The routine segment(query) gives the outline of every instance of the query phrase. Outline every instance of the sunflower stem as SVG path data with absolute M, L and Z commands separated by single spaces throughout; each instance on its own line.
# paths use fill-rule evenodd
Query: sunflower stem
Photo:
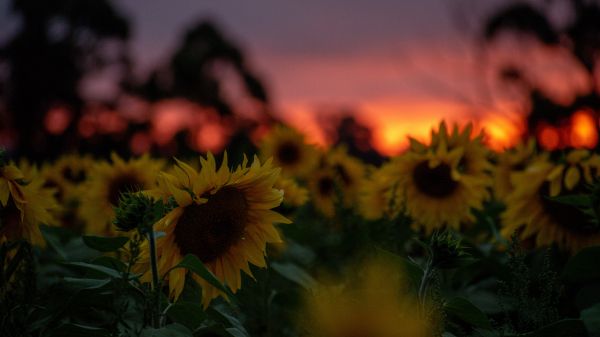
M 156 247 L 156 240 L 154 231 L 151 227 L 148 232 L 148 236 L 149 244 L 152 275 L 152 290 L 154 297 L 154 302 L 155 311 L 152 316 L 152 319 L 154 328 L 159 328 L 161 324 L 160 323 L 161 310 L 160 297 L 160 282 L 159 278 L 158 269 Z
M 423 274 L 419 288 L 418 294 L 418 298 L 421 306 L 421 311 L 424 315 L 425 311 L 425 308 L 427 292 L 428 283 L 429 283 L 431 276 L 433 272 L 433 268 L 431 259 L 428 259 L 428 261 Z

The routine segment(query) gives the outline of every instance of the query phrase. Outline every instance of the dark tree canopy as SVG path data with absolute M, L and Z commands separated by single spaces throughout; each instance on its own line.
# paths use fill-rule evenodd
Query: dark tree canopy
M 108 66 L 117 64 L 126 68 L 129 62 L 124 47 L 129 35 L 129 27 L 127 19 L 115 9 L 108 0 L 50 0 L 46 1 L 28 0 L 13 0 L 12 11 L 21 19 L 18 31 L 4 46 L 0 46 L 0 64 L 5 64 L 9 72 L 5 83 L 1 83 L 0 99 L 8 115 L 3 117 L 3 122 L 0 128 L 11 128 L 17 131 L 17 144 L 18 154 L 36 158 L 54 156 L 61 152 L 76 149 L 77 124 L 82 112 L 83 102 L 80 92 L 80 84 L 85 75 L 101 70 Z M 55 106 L 66 106 L 71 114 L 71 122 L 62 135 L 49 135 L 44 128 L 44 118 L 47 111 Z M 109 41 L 116 41 L 119 50 L 110 57 L 103 54 L 101 50 L 103 43 Z
M 529 98 L 529 109 L 527 119 L 528 133 L 534 133 L 539 125 L 543 123 L 559 126 L 577 111 L 585 108 L 594 113 L 596 118 L 600 112 L 600 98 L 598 90 L 598 66 L 600 59 L 600 6 L 597 1 L 575 0 L 562 0 L 571 8 L 571 20 L 562 26 L 554 24 L 545 8 L 535 6 L 527 2 L 516 2 L 494 13 L 487 21 L 484 28 L 484 38 L 487 43 L 493 43 L 501 33 L 508 32 L 531 36 L 547 46 L 561 47 L 570 52 L 575 60 L 584 70 L 590 86 L 587 92 L 578 93 L 573 101 L 567 104 L 562 104 L 546 94 L 526 76 L 527 69 L 519 69 L 509 64 L 500 70 L 500 76 L 505 80 L 512 83 L 517 83 L 526 91 Z M 553 2 L 548 0 L 547 5 Z
M 229 115 L 234 114 L 234 102 L 230 102 L 224 97 L 222 88 L 224 79 L 215 71 L 215 66 L 221 65 L 230 66 L 241 81 L 248 95 L 260 103 L 268 104 L 269 99 L 266 91 L 261 81 L 251 68 L 247 64 L 243 52 L 236 44 L 226 38 L 214 24 L 208 21 L 201 21 L 186 32 L 180 44 L 169 59 L 168 63 L 153 71 L 146 82 L 139 85 L 132 82 L 131 86 L 133 91 L 151 101 L 175 97 L 184 98 L 204 106 L 215 108 L 222 115 Z

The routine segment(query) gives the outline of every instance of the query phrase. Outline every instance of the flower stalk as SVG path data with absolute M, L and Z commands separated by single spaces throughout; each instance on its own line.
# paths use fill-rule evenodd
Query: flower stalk
M 147 235 L 148 237 L 150 253 L 150 260 L 152 276 L 152 292 L 154 296 L 154 306 L 155 310 L 153 314 L 153 325 L 155 328 L 159 328 L 161 319 L 160 318 L 161 313 L 160 292 L 160 281 L 158 271 L 158 265 L 156 249 L 156 239 L 154 230 L 151 227 Z

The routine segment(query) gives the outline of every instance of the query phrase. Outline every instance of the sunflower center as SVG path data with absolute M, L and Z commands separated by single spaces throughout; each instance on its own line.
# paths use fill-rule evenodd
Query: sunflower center
M 413 172 L 413 179 L 417 188 L 422 192 L 427 195 L 434 198 L 443 198 L 452 194 L 458 186 L 458 183 L 452 179 L 451 172 L 451 167 L 445 163 L 441 163 L 437 166 L 430 169 L 428 161 L 423 161 L 416 166 Z
M 55 194 L 56 198 L 59 200 L 63 200 L 63 190 L 61 186 L 53 179 L 46 179 L 45 183 L 43 185 L 44 188 L 54 189 L 56 191 Z
M 589 217 L 587 216 L 580 210 L 574 206 L 552 200 L 548 198 L 550 189 L 550 184 L 546 181 L 541 187 L 539 191 L 543 208 L 553 221 L 560 226 L 571 232 L 582 235 L 588 235 L 600 233 L 600 228 L 595 224 L 591 222 Z M 585 187 L 581 183 L 577 186 L 570 192 L 576 195 L 585 192 Z
M 281 164 L 290 165 L 297 163 L 300 159 L 300 150 L 296 143 L 290 142 L 283 142 L 277 149 L 276 153 L 276 157 Z
M 114 179 L 109 183 L 108 192 L 108 199 L 110 203 L 114 206 L 118 206 L 121 194 L 129 192 L 136 192 L 142 189 L 144 184 L 135 176 L 132 174 L 124 174 L 119 176 Z
M 63 177 L 71 182 L 76 183 L 82 182 L 86 179 L 86 175 L 84 170 L 74 170 L 70 167 L 67 167 L 63 168 L 62 173 Z
M 244 195 L 240 190 L 232 187 L 224 187 L 208 198 L 207 202 L 203 204 L 191 204 L 185 208 L 174 229 L 175 241 L 182 254 L 194 254 L 203 262 L 207 263 L 213 261 L 228 251 L 230 247 L 242 239 L 248 218 L 248 204 Z
M 319 194 L 323 196 L 329 196 L 333 194 L 334 192 L 335 187 L 335 183 L 332 177 L 330 176 L 324 176 L 318 179 L 317 186 Z
M 9 240 L 20 237 L 21 219 L 21 214 L 19 210 L 14 203 L 12 199 L 10 199 L 5 207 L 0 206 L 0 234 L 6 236 Z
M 340 164 L 336 164 L 334 167 L 335 171 L 337 172 L 340 177 L 342 181 L 345 186 L 349 186 L 352 185 L 352 179 L 345 168 L 341 165 Z

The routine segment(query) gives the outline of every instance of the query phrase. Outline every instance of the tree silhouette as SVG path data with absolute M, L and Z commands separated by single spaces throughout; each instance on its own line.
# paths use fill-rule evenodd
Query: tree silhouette
M 108 0 L 47 0 L 43 1 L 31 0 L 13 0 L 12 11 L 21 18 L 20 30 L 5 45 L 0 47 L 0 64 L 7 65 L 8 73 L 5 83 L 1 83 L 0 98 L 8 114 L 1 128 L 7 128 L 8 124 L 17 134 L 17 155 L 23 155 L 35 158 L 52 157 L 60 153 L 77 147 L 77 122 L 81 116 L 83 103 L 80 93 L 81 80 L 87 75 L 114 65 L 122 66 L 125 74 L 129 62 L 126 53 L 125 43 L 129 35 L 129 26 L 125 17 L 118 13 Z M 51 135 L 44 129 L 44 119 L 48 110 L 55 106 L 64 106 L 70 112 L 70 123 L 61 135 Z M 114 41 L 117 50 L 111 57 L 102 53 L 103 42 Z
M 600 109 L 600 98 L 598 90 L 598 66 L 600 54 L 600 7 L 597 1 L 575 0 L 563 0 L 570 8 L 572 12 L 572 19 L 562 27 L 553 24 L 547 11 L 543 8 L 539 8 L 525 2 L 516 2 L 500 10 L 489 18 L 485 24 L 484 35 L 486 43 L 493 43 L 500 34 L 508 31 L 521 35 L 531 36 L 547 46 L 560 47 L 570 52 L 577 63 L 581 66 L 590 85 L 586 92 L 578 93 L 573 101 L 567 104 L 562 104 L 549 97 L 530 79 L 526 75 L 526 69 L 519 69 L 509 65 L 500 70 L 500 76 L 509 82 L 518 84 L 526 92 L 529 99 L 529 109 L 527 119 L 528 133 L 534 133 L 539 125 L 546 124 L 559 126 L 565 123 L 573 113 L 585 108 L 592 112 L 597 119 Z M 595 122 L 596 133 L 599 128 Z M 547 5 L 554 1 L 547 1 Z
M 140 84 L 130 83 L 131 91 L 140 95 L 149 100 L 154 101 L 167 98 L 184 98 L 204 106 L 213 108 L 222 115 L 231 115 L 235 113 L 234 108 L 235 103 L 230 101 L 224 96 L 222 87 L 224 81 L 215 70 L 215 66 L 220 65 L 230 66 L 241 81 L 247 94 L 257 102 L 265 105 L 270 101 L 264 86 L 258 77 L 247 64 L 241 48 L 225 37 L 215 24 L 208 21 L 201 21 L 185 33 L 183 40 L 171 56 L 169 62 L 153 71 L 145 82 Z M 267 110 L 263 110 L 266 117 L 271 118 Z

